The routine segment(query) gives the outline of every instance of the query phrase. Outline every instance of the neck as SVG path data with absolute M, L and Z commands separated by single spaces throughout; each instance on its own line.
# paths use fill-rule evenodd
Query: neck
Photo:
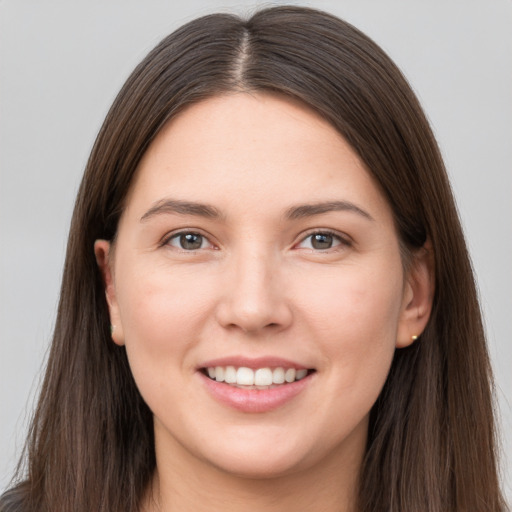
M 156 472 L 144 511 L 153 512 L 168 512 L 178 510 L 182 512 L 209 512 L 213 509 L 225 512 L 281 512 L 288 509 L 297 512 L 316 510 L 320 512 L 355 512 L 355 496 L 353 492 L 357 485 L 356 479 L 352 477 L 349 488 L 345 485 L 348 481 L 340 482 L 332 477 L 323 480 L 320 475 L 313 479 L 309 476 L 297 475 L 261 480 L 232 477 L 206 480 L 184 478 L 174 474 L 173 482 L 164 483 L 161 472 Z M 337 484 L 337 489 L 333 492 L 333 484 Z
M 361 440 L 360 449 L 347 454 L 334 453 L 327 459 L 312 467 L 289 474 L 264 478 L 248 478 L 226 472 L 206 462 L 191 466 L 174 453 L 172 460 L 161 459 L 157 449 L 157 466 L 151 487 L 148 491 L 142 511 L 147 512 L 167 512 L 179 510 L 181 512 L 209 512 L 213 510 L 221 510 L 225 512 L 281 512 L 286 509 L 301 512 L 314 510 L 320 512 L 355 512 L 359 472 L 364 451 L 364 440 Z

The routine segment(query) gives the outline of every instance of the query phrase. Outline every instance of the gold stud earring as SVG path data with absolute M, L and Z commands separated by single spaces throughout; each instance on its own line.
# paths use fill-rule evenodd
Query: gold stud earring
M 418 336 L 416 335 L 412 335 L 412 337 L 411 337 L 413 342 L 417 340 L 418 338 Z

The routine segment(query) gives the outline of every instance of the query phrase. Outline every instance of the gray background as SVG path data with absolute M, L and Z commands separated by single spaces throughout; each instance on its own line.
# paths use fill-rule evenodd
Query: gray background
M 245 14 L 258 7 L 282 2 L 115 0 L 52 1 L 48 0 L 0 0 L 0 490 L 6 487 L 23 442 L 27 422 L 37 390 L 54 319 L 67 234 L 73 201 L 85 162 L 100 124 L 117 91 L 133 67 L 162 37 L 181 24 L 197 16 L 221 10 Z M 512 496 L 512 231 L 512 0 L 326 0 L 295 3 L 323 8 L 350 21 L 377 41 L 404 71 L 421 100 L 433 125 L 449 170 L 477 274 L 497 384 L 504 447 L 503 480 L 509 500 Z

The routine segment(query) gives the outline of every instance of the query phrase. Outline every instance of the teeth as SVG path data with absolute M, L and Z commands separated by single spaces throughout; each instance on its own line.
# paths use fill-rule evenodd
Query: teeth
M 307 370 L 306 369 L 296 370 L 296 380 L 300 380 L 304 378 L 307 374 Z
M 227 383 L 236 383 L 237 381 L 237 373 L 235 367 L 231 366 L 227 366 L 225 370 L 224 377 L 224 381 Z M 215 368 L 214 371 L 216 372 Z
M 262 369 L 257 369 L 254 375 L 254 384 L 258 386 L 270 386 L 273 382 L 273 376 L 271 368 L 260 368 Z
M 285 373 L 285 379 L 287 383 L 290 383 L 295 381 L 296 374 L 296 370 L 293 368 L 289 368 L 291 369 L 287 369 Z
M 223 367 L 216 367 L 215 370 L 215 379 L 220 382 L 223 382 L 225 378 L 225 371 Z
M 235 368 L 234 366 L 207 367 L 207 373 L 210 378 L 217 381 L 242 386 L 247 386 L 268 387 L 268 386 L 294 382 L 302 379 L 307 376 L 309 370 L 305 369 L 297 370 L 293 368 L 284 369 L 286 368 L 279 367 L 272 369 L 267 367 L 254 370 L 250 368 L 244 367 Z
M 254 385 L 254 372 L 251 368 L 241 367 L 237 369 L 236 378 L 236 383 L 240 385 L 248 385 L 246 386 Z M 216 372 L 218 371 L 219 367 L 217 367 Z
M 279 368 L 275 368 L 272 374 L 272 382 L 275 384 L 283 384 L 285 381 L 285 372 L 283 368 L 277 367 Z

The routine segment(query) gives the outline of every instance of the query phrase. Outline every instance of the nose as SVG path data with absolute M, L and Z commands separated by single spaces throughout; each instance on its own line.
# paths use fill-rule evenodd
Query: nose
M 248 255 L 240 255 L 230 262 L 228 271 L 224 274 L 222 283 L 223 293 L 217 307 L 217 320 L 222 327 L 234 330 L 239 330 L 245 333 L 256 334 L 266 332 L 278 332 L 287 328 L 292 323 L 292 312 L 289 301 L 287 300 L 281 277 L 282 273 L 276 258 L 262 253 L 254 254 Z

